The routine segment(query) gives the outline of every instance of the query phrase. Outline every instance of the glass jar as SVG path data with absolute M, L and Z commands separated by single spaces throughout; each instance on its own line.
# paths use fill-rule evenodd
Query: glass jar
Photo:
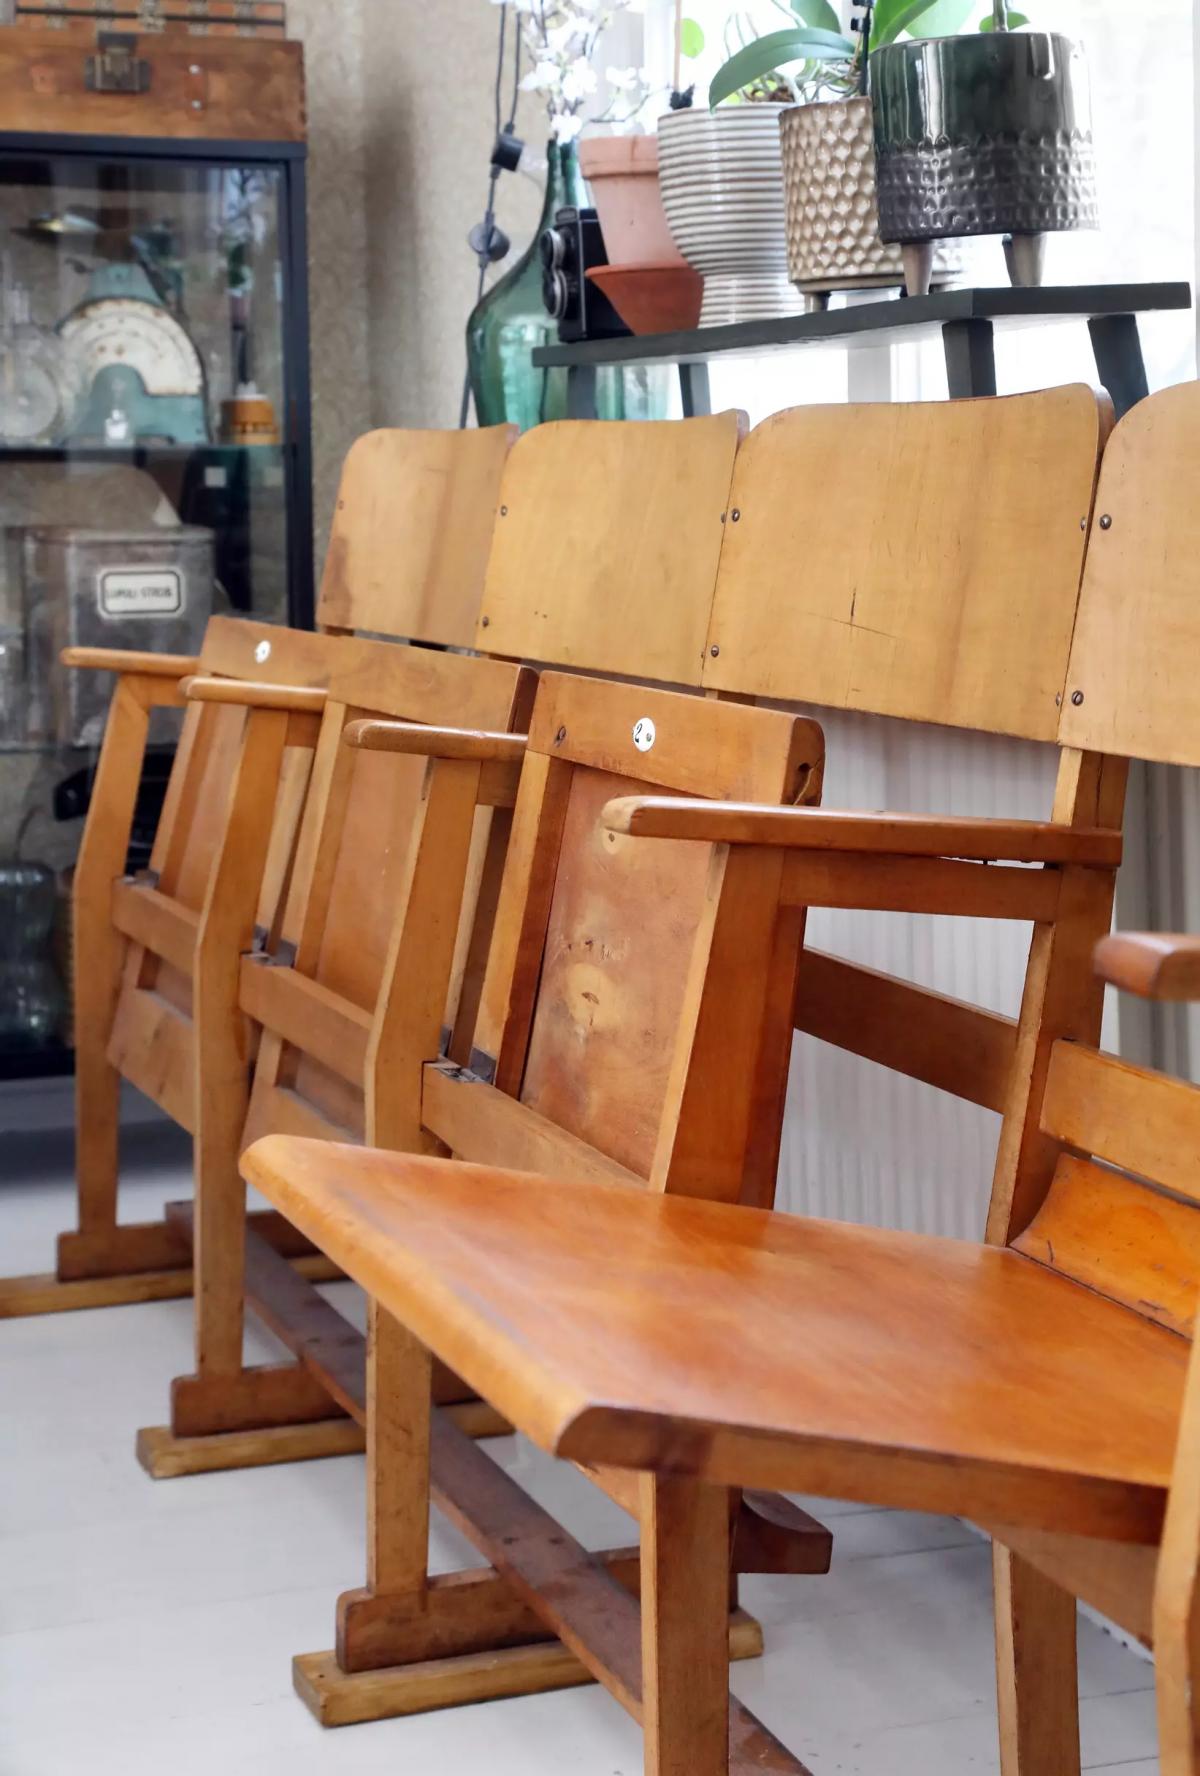
M 57 900 L 55 872 L 47 866 L 33 862 L 11 861 L 0 864 L 0 1052 L 39 1049 L 52 1046 L 60 1036 L 66 1013 L 66 995 L 51 952 Z
M 543 370 L 532 365 L 533 349 L 558 342 L 557 325 L 544 307 L 540 236 L 563 206 L 586 207 L 589 195 L 580 171 L 576 143 L 549 143 L 547 185 L 541 218 L 530 246 L 517 262 L 487 291 L 470 316 L 467 328 L 468 366 L 478 425 L 509 423 L 524 431 L 541 422 L 567 418 L 567 372 L 563 369 Z M 603 419 L 667 418 L 669 378 L 661 368 L 604 367 L 597 374 L 596 415 Z

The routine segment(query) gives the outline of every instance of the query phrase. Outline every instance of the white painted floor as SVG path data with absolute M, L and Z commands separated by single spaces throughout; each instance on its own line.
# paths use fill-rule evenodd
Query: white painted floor
M 640 1776 L 640 1737 L 615 1704 L 596 1688 L 324 1733 L 291 1694 L 290 1656 L 330 1646 L 336 1593 L 363 1580 L 361 1463 L 357 1458 L 153 1484 L 134 1462 L 137 1427 L 163 1421 L 169 1378 L 191 1366 L 189 1302 L 0 1323 L 0 1776 L 360 1776 Z M 835 1567 L 827 1578 L 748 1580 L 744 1600 L 766 1625 L 766 1659 L 735 1669 L 735 1690 L 821 1776 L 945 1776 L 996 1771 L 988 1548 L 955 1521 L 814 1502 L 836 1529 Z M 1084 1759 L 1087 1767 L 1140 1776 L 1156 1773 L 1152 1668 L 1089 1622 L 1080 1623 Z M 69 1223 L 68 1148 L 45 1137 L 0 1141 L 0 1251 L 5 1272 L 48 1268 L 54 1230 Z M 512 1438 L 488 1446 L 593 1545 L 628 1540 L 629 1521 L 581 1481 Z M 150 1132 L 124 1198 L 129 1219 L 153 1213 L 161 1200 L 186 1194 L 186 1171 L 169 1160 L 163 1136 Z M 436 1525 L 434 1568 L 476 1562 L 454 1531 Z M 269 1340 L 254 1339 L 255 1361 L 273 1354 Z

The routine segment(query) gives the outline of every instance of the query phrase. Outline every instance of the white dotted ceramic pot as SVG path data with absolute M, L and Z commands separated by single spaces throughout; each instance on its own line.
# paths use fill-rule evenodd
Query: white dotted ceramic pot
M 749 103 L 710 110 L 693 108 L 670 112 L 658 124 L 660 184 L 670 230 L 685 259 L 705 280 L 700 326 L 705 327 L 803 314 L 805 301 L 789 281 L 780 134 L 780 105 Z
M 857 98 L 784 108 L 779 120 L 786 205 L 786 227 L 790 275 L 798 290 L 810 293 L 902 285 L 905 277 L 901 247 L 884 243 L 880 234 L 871 99 Z M 964 254 L 957 241 L 939 242 L 932 275 L 935 286 L 953 281 L 963 270 Z

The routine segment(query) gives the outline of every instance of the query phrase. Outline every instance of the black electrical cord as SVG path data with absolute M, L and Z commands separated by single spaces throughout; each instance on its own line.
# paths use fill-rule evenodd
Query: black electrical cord
M 515 41 L 511 103 L 508 120 L 502 125 L 502 94 L 509 4 L 504 0 L 501 5 L 496 75 L 494 89 L 494 115 L 495 137 L 483 223 L 472 232 L 470 239 L 476 250 L 479 268 L 476 304 L 483 298 L 488 268 L 506 256 L 511 244 L 495 225 L 495 199 L 499 178 L 506 165 L 503 146 L 515 142 L 515 126 L 520 87 L 521 59 L 521 41 L 519 29 L 515 32 Z M 465 375 L 460 409 L 459 428 L 464 430 L 468 424 L 471 396 L 469 366 Z

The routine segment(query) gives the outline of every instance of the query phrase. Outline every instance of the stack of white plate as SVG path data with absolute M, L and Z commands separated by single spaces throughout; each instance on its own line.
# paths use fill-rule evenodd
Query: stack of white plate
M 660 184 L 671 234 L 687 262 L 705 278 L 700 327 L 804 314 L 805 302 L 790 282 L 779 127 L 780 107 L 774 103 L 749 103 L 714 110 L 688 109 L 668 113 L 658 123 Z

